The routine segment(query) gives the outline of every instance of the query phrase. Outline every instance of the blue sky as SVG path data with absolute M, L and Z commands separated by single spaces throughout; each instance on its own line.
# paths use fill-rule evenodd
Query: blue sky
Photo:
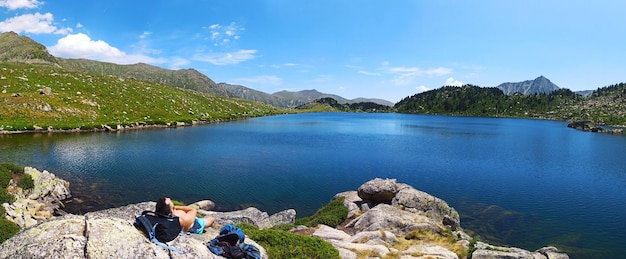
M 380 98 L 395 102 L 417 93 L 449 84 L 468 83 L 481 86 L 496 86 L 501 83 L 529 80 L 542 75 L 561 87 L 573 90 L 589 90 L 626 81 L 626 1 L 538 1 L 534 0 L 518 1 L 417 1 L 324 0 L 318 1 L 279 0 L 271 1 L 224 1 L 68 0 L 47 1 L 31 0 L 0 0 L 0 32 L 13 31 L 31 38 L 47 47 L 50 53 L 58 57 L 91 59 L 121 64 L 146 63 L 170 69 L 195 68 L 215 81 L 242 85 L 269 93 L 285 90 L 295 91 L 312 89 L 349 98 Z

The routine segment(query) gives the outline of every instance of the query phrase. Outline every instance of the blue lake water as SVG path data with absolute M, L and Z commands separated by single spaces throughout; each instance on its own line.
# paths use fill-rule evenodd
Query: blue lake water
M 622 222 L 626 208 L 626 137 L 622 136 L 582 132 L 567 128 L 565 122 L 518 119 L 433 116 L 397 114 L 331 113 L 312 113 L 257 118 L 234 122 L 181 128 L 105 133 L 0 135 L 0 159 L 49 171 L 69 181 L 76 200 L 67 206 L 73 214 L 170 196 L 187 203 L 206 198 L 215 201 L 220 211 L 253 206 L 270 213 L 294 207 L 300 216 L 311 215 L 337 193 L 356 189 L 363 183 L 376 177 L 397 179 L 445 200 L 462 214 L 461 226 L 484 240 L 534 250 L 546 245 L 555 245 L 575 258 L 618 258 L 625 255 L 626 225 Z

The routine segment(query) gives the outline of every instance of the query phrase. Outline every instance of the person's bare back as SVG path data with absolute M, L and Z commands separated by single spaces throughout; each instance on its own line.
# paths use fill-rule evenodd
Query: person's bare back
M 197 209 L 187 206 L 174 206 L 170 198 L 164 197 L 157 202 L 156 211 L 162 214 L 167 215 L 177 216 L 179 218 L 179 222 L 181 226 L 185 232 L 191 232 L 199 234 L 203 234 L 205 226 L 211 226 L 215 222 L 215 218 L 211 217 L 197 218 Z

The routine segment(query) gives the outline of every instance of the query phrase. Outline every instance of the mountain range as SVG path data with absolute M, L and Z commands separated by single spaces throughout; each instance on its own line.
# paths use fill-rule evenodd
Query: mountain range
M 0 62 L 17 62 L 56 65 L 72 71 L 94 74 L 116 76 L 169 85 L 181 88 L 193 90 L 204 93 L 210 93 L 218 96 L 244 99 L 262 102 L 278 107 L 296 107 L 320 98 L 331 97 L 335 99 L 340 103 L 372 102 L 393 107 L 394 103 L 380 99 L 374 99 L 360 98 L 349 100 L 336 95 L 321 93 L 314 89 L 295 92 L 285 91 L 269 94 L 243 86 L 224 83 L 217 84 L 207 76 L 194 69 L 170 70 L 142 63 L 129 65 L 122 65 L 85 59 L 71 59 L 57 58 L 49 54 L 44 46 L 25 36 L 20 36 L 13 32 L 0 33 Z
M 67 59 L 55 57 L 48 53 L 44 46 L 25 36 L 20 36 L 13 32 L 0 33 L 0 62 L 17 62 L 43 64 L 58 66 L 71 71 L 102 75 L 110 75 L 169 85 L 185 89 L 189 89 L 203 93 L 208 93 L 223 97 L 237 98 L 261 102 L 277 107 L 296 107 L 321 98 L 329 97 L 334 99 L 341 104 L 349 103 L 368 102 L 390 106 L 395 106 L 392 102 L 386 100 L 371 98 L 359 98 L 350 100 L 337 95 L 319 92 L 314 89 L 294 92 L 290 91 L 281 91 L 271 94 L 252 89 L 245 86 L 225 83 L 216 83 L 207 76 L 194 69 L 170 70 L 142 63 L 129 65 L 123 65 L 84 59 Z M 548 94 L 560 88 L 545 77 L 541 76 L 533 80 L 514 83 L 508 82 L 496 86 L 507 95 L 518 93 L 525 95 L 540 93 Z M 585 95 L 590 93 L 585 93 L 580 93 Z

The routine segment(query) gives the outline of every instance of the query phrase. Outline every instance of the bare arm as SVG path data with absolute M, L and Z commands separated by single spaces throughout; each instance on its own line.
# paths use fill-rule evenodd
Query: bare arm
M 181 210 L 185 212 L 186 213 L 190 213 L 188 212 L 194 211 L 194 217 L 197 212 L 198 211 L 194 208 L 187 206 L 174 206 L 174 209 L 177 210 Z
M 181 225 L 184 229 L 184 231 L 188 231 L 192 226 L 197 214 L 197 210 L 193 208 L 186 206 L 175 206 L 173 214 L 179 217 L 179 220 Z

